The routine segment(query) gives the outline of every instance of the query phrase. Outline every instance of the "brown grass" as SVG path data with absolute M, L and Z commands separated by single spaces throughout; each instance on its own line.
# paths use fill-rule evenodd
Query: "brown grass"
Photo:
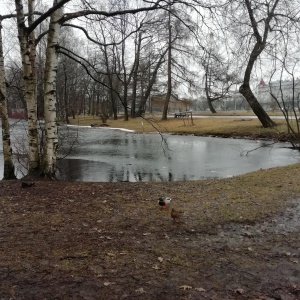
M 0 299 L 143 299 L 147 300 L 158 299 L 269 299 L 276 287 L 290 296 L 295 289 L 291 286 L 300 271 L 297 252 L 300 246 L 299 230 L 280 233 L 266 231 L 266 223 L 258 227 L 259 222 L 268 221 L 268 230 L 274 225 L 273 221 L 300 193 L 300 169 L 298 165 L 263 170 L 227 179 L 177 182 L 98 183 L 39 181 L 32 188 L 22 189 L 19 181 L 0 181 L 0 194 L 1 216 L 0 223 L 2 244 L 0 249 L 1 263 Z M 171 196 L 174 208 L 184 209 L 183 222 L 178 223 L 172 222 L 169 209 L 161 210 L 157 198 L 162 195 Z M 187 291 L 180 289 L 185 285 L 204 288 L 203 297 L 195 290 Z M 244 290 L 243 297 L 237 297 L 236 286 Z M 137 292 L 142 286 L 145 292 L 141 297 Z M 260 284 L 266 282 L 262 291 Z M 124 298 L 124 291 L 130 295 Z M 188 297 L 193 292 L 195 296 Z
M 108 119 L 107 124 L 113 128 L 123 128 L 133 130 L 139 133 L 145 132 L 146 133 L 159 131 L 165 133 L 204 135 L 229 136 L 263 138 L 268 138 L 275 139 L 288 131 L 284 120 L 275 120 L 277 126 L 273 128 L 263 128 L 258 119 L 247 119 L 242 116 L 239 118 L 218 118 L 215 114 L 213 118 L 193 118 L 193 120 L 184 118 L 170 118 L 163 122 L 158 115 L 147 115 L 143 118 L 135 118 L 125 122 L 121 117 L 117 120 Z M 75 119 L 70 119 L 71 124 L 86 125 L 96 124 L 97 125 L 101 124 L 99 117 L 85 116 L 80 116 Z

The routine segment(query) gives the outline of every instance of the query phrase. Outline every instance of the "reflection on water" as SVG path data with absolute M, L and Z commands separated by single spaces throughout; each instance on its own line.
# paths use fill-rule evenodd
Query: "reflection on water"
M 261 142 L 244 140 L 186 136 L 164 135 L 166 141 L 163 141 L 159 134 L 135 134 L 118 130 L 112 130 L 107 128 L 71 127 L 61 126 L 60 131 L 60 140 L 59 155 L 61 159 L 67 154 L 66 158 L 59 160 L 57 177 L 65 180 L 80 181 L 112 182 L 121 181 L 168 181 L 195 180 L 209 178 L 223 178 L 246 173 L 260 169 L 291 164 L 299 162 L 298 152 L 287 148 L 288 144 L 277 144 L 271 147 L 262 147 L 246 155 L 248 151 L 262 146 L 267 142 Z M 3 173 L 3 158 L 0 152 L 0 172 Z M 21 125 L 17 131 L 15 125 L 14 129 L 16 136 L 20 137 Z
M 108 182 L 123 181 L 170 181 L 195 180 L 209 178 L 222 178 L 242 174 L 260 169 L 295 163 L 299 162 L 298 152 L 285 148 L 288 144 L 277 144 L 271 147 L 263 147 L 247 155 L 247 151 L 263 146 L 265 142 L 259 142 L 245 140 L 187 136 L 164 135 L 166 142 L 164 142 L 159 134 L 136 134 L 102 128 L 80 128 L 78 142 L 68 159 L 59 162 L 60 169 L 58 174 L 60 178 L 71 180 Z M 63 152 L 67 150 L 68 145 L 64 145 L 59 149 Z

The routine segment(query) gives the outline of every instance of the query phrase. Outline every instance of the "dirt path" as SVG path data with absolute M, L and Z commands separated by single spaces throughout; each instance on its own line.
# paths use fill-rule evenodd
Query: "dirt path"
M 226 184 L 233 185 L 235 178 L 230 181 L 218 181 L 219 190 L 212 186 L 212 181 L 160 184 L 137 183 L 133 184 L 38 182 L 32 187 L 24 189 L 19 181 L 0 182 L 0 299 L 141 299 L 273 299 L 291 300 L 300 298 L 300 201 L 294 199 L 276 213 L 264 212 L 265 207 L 259 202 L 254 202 L 253 207 L 259 206 L 258 212 L 265 215 L 264 221 L 252 221 L 240 213 L 240 222 L 233 222 L 223 219 L 226 215 L 220 207 L 232 196 Z M 173 199 L 173 206 L 185 208 L 183 223 L 172 223 L 169 209 L 160 209 L 157 203 L 158 195 L 168 193 Z M 227 202 L 232 214 L 240 209 L 238 202 Z M 285 193 L 281 190 L 275 192 L 281 196 Z M 225 215 L 219 220 L 221 212 Z M 279 203 L 274 200 L 274 207 Z M 189 196 L 184 198 L 189 191 Z

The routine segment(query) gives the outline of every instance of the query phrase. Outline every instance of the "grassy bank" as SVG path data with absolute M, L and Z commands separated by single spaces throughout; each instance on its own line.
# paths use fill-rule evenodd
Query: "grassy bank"
M 96 299 L 139 299 L 148 300 L 159 299 L 172 300 L 197 299 L 234 300 L 275 299 L 298 299 L 300 266 L 298 262 L 300 242 L 300 235 L 297 225 L 290 227 L 284 223 L 286 219 L 280 217 L 292 200 L 298 199 L 300 192 L 300 170 L 299 165 L 263 170 L 227 179 L 160 183 L 98 183 L 39 181 L 32 188 L 22 189 L 19 181 L 0 181 L 1 227 L 0 299 Z M 157 199 L 160 195 L 172 197 L 172 206 L 184 210 L 182 223 L 171 222 L 170 209 L 160 209 Z M 291 225 L 298 224 L 297 215 L 291 214 L 290 219 Z M 273 292 L 278 290 L 284 297 L 278 298 Z
M 143 118 L 135 118 L 125 122 L 121 117 L 117 120 L 108 119 L 106 124 L 110 127 L 115 128 L 124 128 L 133 130 L 139 133 L 145 132 L 146 133 L 159 131 L 165 133 L 204 135 L 211 135 L 229 137 L 229 136 L 240 137 L 279 139 L 287 132 L 287 126 L 284 120 L 275 120 L 277 126 L 273 128 L 263 128 L 257 119 L 248 119 L 241 115 L 236 118 L 218 118 L 218 116 L 223 116 L 220 114 L 211 118 L 193 118 L 192 120 L 189 118 L 169 118 L 168 120 L 162 121 L 158 115 L 147 115 Z M 97 126 L 101 124 L 99 117 L 94 116 L 80 116 L 75 119 L 70 119 L 71 124 L 78 125 L 89 125 L 93 124 Z

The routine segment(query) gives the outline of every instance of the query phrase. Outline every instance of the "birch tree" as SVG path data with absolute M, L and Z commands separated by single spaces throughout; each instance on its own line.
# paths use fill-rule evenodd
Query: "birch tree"
M 44 110 L 45 130 L 45 134 L 46 140 L 45 149 L 43 159 L 43 174 L 51 178 L 55 177 L 56 167 L 56 163 L 58 139 L 57 132 L 56 109 L 56 85 L 57 63 L 58 58 L 56 49 L 58 44 L 58 40 L 60 31 L 60 27 L 59 20 L 62 16 L 63 10 L 62 8 L 58 8 L 55 12 L 52 13 L 50 21 L 48 37 L 47 41 L 46 58 L 45 66 L 44 89 Z M 53 5 L 56 5 L 58 1 L 54 0 Z
M 4 56 L 3 52 L 2 33 L 2 20 L 0 17 L 0 111 L 2 127 L 2 141 L 3 145 L 4 165 L 4 170 L 3 179 L 15 179 L 15 172 L 12 155 L 12 149 L 10 141 L 10 129 L 8 120 L 7 97 L 6 84 L 5 75 Z
M 25 16 L 23 4 L 21 0 L 15 0 L 15 4 L 17 15 L 18 36 L 22 63 L 23 76 L 25 89 L 25 96 L 27 107 L 28 131 L 28 174 L 31 175 L 39 171 L 40 162 L 39 157 L 39 144 L 38 140 L 37 117 L 37 108 L 35 78 L 34 57 L 35 59 L 35 45 L 34 34 L 28 32 L 25 22 Z M 34 0 L 28 0 L 28 11 L 32 13 L 34 5 Z M 33 20 L 33 16 L 30 16 L 29 21 L 32 25 Z

